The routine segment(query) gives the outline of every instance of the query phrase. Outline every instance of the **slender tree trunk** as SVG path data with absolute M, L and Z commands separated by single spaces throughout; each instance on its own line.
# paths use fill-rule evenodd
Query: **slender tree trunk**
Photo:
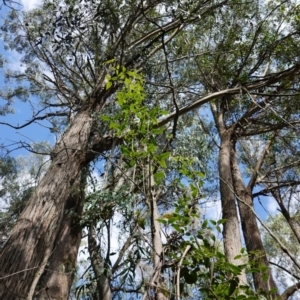
M 104 267 L 103 260 L 100 254 L 99 255 L 99 251 L 95 237 L 95 231 L 94 227 L 91 226 L 89 229 L 88 238 L 88 247 L 90 255 L 92 268 L 96 277 L 97 287 L 97 299 L 93 299 L 96 300 L 111 300 L 112 298 L 110 283 L 109 279 L 104 272 Z
M 52 162 L 48 170 L 29 201 L 27 206 L 19 218 L 0 254 L 0 299 L 12 300 L 21 299 L 26 299 L 31 300 L 33 296 L 40 278 L 44 271 L 49 260 L 55 260 L 54 256 L 59 252 L 66 252 L 68 251 L 60 247 L 65 239 L 72 230 L 64 227 L 63 223 L 71 222 L 71 218 L 67 221 L 64 214 L 65 208 L 69 207 L 68 201 L 71 201 L 78 190 L 78 181 L 81 175 L 81 170 L 96 155 L 89 152 L 88 149 L 92 124 L 92 120 L 89 114 L 90 107 L 86 106 L 78 114 L 71 125 L 53 151 Z M 76 245 L 72 246 L 70 252 L 75 253 L 80 233 L 74 229 L 72 240 Z M 70 263 L 69 267 L 64 264 L 65 271 L 73 267 L 74 263 Z M 55 242 L 58 242 L 58 248 L 55 247 Z
M 235 259 L 236 256 L 239 255 L 242 248 L 242 240 L 237 210 L 233 185 L 233 181 L 231 167 L 231 143 L 233 128 L 234 127 L 226 128 L 224 117 L 225 112 L 224 108 L 217 109 L 215 102 L 210 102 L 211 111 L 213 115 L 216 127 L 217 127 L 221 143 L 220 142 L 219 159 L 219 169 L 220 191 L 222 210 L 222 217 L 225 221 L 223 228 L 223 238 L 224 250 L 226 257 L 231 264 L 240 265 L 245 263 L 242 258 L 240 259 Z M 240 284 L 245 285 L 247 284 L 247 279 L 244 270 L 239 276 Z
M 233 186 L 233 182 L 231 168 L 230 160 L 231 138 L 231 130 L 221 129 L 219 132 L 221 140 L 219 159 L 220 190 L 222 206 L 223 216 L 222 218 L 226 220 L 223 227 L 223 237 L 225 254 L 229 262 L 235 265 L 239 265 L 245 263 L 242 259 L 234 259 L 240 252 L 242 247 L 241 236 L 238 217 Z M 247 279 L 244 271 L 239 277 L 241 284 L 247 284 Z
M 161 238 L 161 226 L 158 220 L 160 217 L 159 208 L 158 210 L 157 202 L 160 192 L 156 190 L 155 185 L 154 177 L 153 176 L 151 163 L 150 158 L 145 167 L 145 184 L 147 196 L 147 200 L 149 207 L 150 211 L 151 227 L 152 243 L 153 251 L 153 268 L 154 268 L 152 276 L 150 283 L 150 289 L 154 290 L 155 296 L 155 300 L 165 300 L 167 299 L 162 288 L 163 282 L 162 272 L 162 268 L 164 263 L 164 253 L 163 246 Z M 145 300 L 147 296 L 147 290 L 143 296 L 143 300 Z
M 155 300 L 166 300 L 165 296 L 162 289 L 163 279 L 161 275 L 163 264 L 164 258 L 163 247 L 161 239 L 161 228 L 160 223 L 156 220 L 158 220 L 160 216 L 157 205 L 157 201 L 156 196 L 153 195 L 151 201 L 150 205 L 151 215 L 151 226 L 153 246 L 154 271 L 154 275 L 151 281 L 151 286 L 156 285 Z
M 234 187 L 237 198 L 243 232 L 247 250 L 250 254 L 250 259 L 252 263 L 257 268 L 261 266 L 267 268 L 264 272 L 262 271 L 253 273 L 254 285 L 257 291 L 262 291 L 268 293 L 271 289 L 275 289 L 277 292 L 277 287 L 271 273 L 270 268 L 265 249 L 262 242 L 260 233 L 253 210 L 252 192 L 250 187 L 248 188 L 244 185 L 237 161 L 235 152 L 232 148 L 231 155 L 232 170 Z M 278 293 L 275 293 L 274 298 L 280 297 Z M 265 276 L 268 279 L 264 279 Z

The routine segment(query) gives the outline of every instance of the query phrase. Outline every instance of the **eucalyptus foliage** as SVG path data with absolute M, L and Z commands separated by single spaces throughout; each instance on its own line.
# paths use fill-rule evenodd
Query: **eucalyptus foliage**
M 1 28 L 5 49 L 17 52 L 21 57 L 19 70 L 11 70 L 5 60 L 1 59 L 7 82 L 0 93 L 4 102 L 0 109 L 1 116 L 12 111 L 15 101 L 21 100 L 32 107 L 32 118 L 23 124 L 0 123 L 18 129 L 40 121 L 58 136 L 56 147 L 41 152 L 50 154 L 51 165 L 29 200 L 27 208 L 12 232 L 11 243 L 2 253 L 25 258 L 11 268 L 4 256 L 0 257 L 8 284 L 15 284 L 9 273 L 20 275 L 16 292 L 43 298 L 44 293 L 55 293 L 61 288 L 51 284 L 65 275 L 65 291 L 52 297 L 62 298 L 68 291 L 75 271 L 51 273 L 51 264 L 69 269 L 75 262 L 75 254 L 80 238 L 80 230 L 84 229 L 88 236 L 88 250 L 92 266 L 75 288 L 78 297 L 99 298 L 104 283 L 115 297 L 171 299 L 175 297 L 189 298 L 194 291 L 199 299 L 256 299 L 261 296 L 272 299 L 280 295 L 278 290 L 268 288 L 270 270 L 257 223 L 253 200 L 260 195 L 269 195 L 275 198 L 288 224 L 296 236 L 297 219 L 284 195 L 291 188 L 297 193 L 298 180 L 299 84 L 300 64 L 299 60 L 300 12 L 298 0 L 266 1 L 224 0 L 190 1 L 99 1 L 56 0 L 43 2 L 41 7 L 28 12 L 10 11 Z M 206 190 L 215 181 L 220 181 L 214 196 L 222 200 L 223 220 L 205 221 L 201 205 L 208 201 Z M 89 167 L 100 158 L 105 163 L 101 167 L 101 184 L 81 197 L 83 177 L 87 178 Z M 240 232 L 237 205 L 248 251 L 232 250 Z M 116 252 L 111 246 L 111 228 L 118 228 L 121 236 Z M 255 290 L 239 279 L 247 272 L 254 277 Z M 280 296 L 284 300 L 298 289 L 295 284 Z M 20 239 L 20 231 L 31 238 L 29 245 Z M 224 254 L 219 239 L 221 230 L 224 235 Z M 219 171 L 215 169 L 216 153 L 219 153 Z M 241 263 L 246 256 L 251 258 L 250 264 Z M 71 255 L 51 255 L 60 247 L 61 254 Z M 35 151 L 29 144 L 20 143 L 28 149 Z M 75 231 L 74 236 L 62 234 Z M 20 222 L 30 219 L 26 226 Z M 23 269 L 32 270 L 23 274 Z

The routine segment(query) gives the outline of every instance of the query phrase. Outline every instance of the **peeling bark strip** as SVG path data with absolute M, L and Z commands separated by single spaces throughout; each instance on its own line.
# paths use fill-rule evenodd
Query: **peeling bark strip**
M 61 225 L 64 214 L 64 210 L 68 201 L 77 191 L 78 186 L 77 183 L 81 175 L 81 170 L 91 158 L 87 153 L 92 120 L 89 115 L 89 107 L 85 107 L 76 117 L 73 124 L 63 136 L 61 140 L 54 149 L 53 161 L 38 187 L 36 189 L 29 202 L 12 231 L 7 241 L 0 254 L 0 299 L 13 300 L 26 298 L 31 299 L 36 288 L 36 286 L 49 260 L 56 251 L 60 251 L 59 248 L 53 248 L 55 240 L 63 240 L 69 233 L 64 231 L 64 224 Z M 75 229 L 74 236 L 75 241 L 79 238 Z M 77 252 L 75 245 L 74 252 Z M 63 236 L 58 236 L 59 232 Z

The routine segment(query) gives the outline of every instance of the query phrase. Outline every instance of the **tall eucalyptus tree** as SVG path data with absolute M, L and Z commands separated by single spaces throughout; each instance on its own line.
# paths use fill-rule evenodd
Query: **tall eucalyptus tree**
M 223 216 L 226 220 L 223 231 L 225 253 L 230 263 L 239 264 L 243 262 L 236 258 L 242 246 L 236 204 L 238 202 L 247 251 L 261 251 L 260 263 L 267 268 L 268 285 L 263 282 L 261 274 L 253 275 L 256 289 L 268 292 L 272 287 L 276 288 L 270 272 L 252 208 L 252 200 L 249 196 L 253 190 L 261 164 L 259 160 L 247 188 L 242 183 L 236 160 L 238 146 L 241 140 L 251 136 L 269 133 L 293 126 L 297 128 L 299 120 L 293 112 L 282 115 L 286 103 L 296 108 L 298 99 L 298 80 L 300 69 L 298 53 L 299 31 L 299 8 L 296 1 L 276 1 L 263 3 L 256 1 L 231 0 L 217 1 L 208 0 L 203 2 L 187 1 L 93 1 L 44 2 L 43 7 L 20 16 L 13 10 L 2 28 L 7 46 L 22 53 L 25 71 L 9 72 L 7 77 L 18 82 L 17 88 L 2 91 L 1 96 L 9 102 L 16 97 L 25 100 L 31 95 L 39 99 L 41 108 L 36 108 L 30 121 L 22 126 L 15 126 L 1 122 L 1 124 L 19 128 L 44 120 L 50 121 L 52 131 L 63 131 L 51 154 L 51 164 L 12 231 L 0 254 L 0 297 L 6 299 L 31 298 L 44 299 L 66 299 L 69 293 L 82 230 L 71 215 L 65 215 L 71 210 L 75 211 L 77 216 L 81 216 L 83 202 L 82 191 L 87 167 L 97 156 L 117 147 L 122 141 L 122 137 L 116 138 L 105 124 L 98 119 L 103 112 L 111 113 L 119 107 L 115 104 L 116 93 L 123 83 L 109 80 L 116 78 L 123 66 L 128 70 L 137 70 L 145 74 L 146 97 L 144 103 L 149 109 L 156 106 L 172 112 L 158 119 L 157 128 L 171 122 L 172 135 L 175 140 L 179 117 L 209 102 L 220 142 L 219 166 L 220 188 Z M 240 274 L 240 282 L 247 283 L 245 274 Z M 254 243 L 251 238 L 254 232 L 257 239 Z
M 119 2 L 73 3 L 44 3 L 42 8 L 28 13 L 21 17 L 13 10 L 2 29 L 6 34 L 7 45 L 23 54 L 22 62 L 26 65 L 24 72 L 9 72 L 8 77 L 19 82 L 23 80 L 29 82 L 29 86 L 21 86 L 1 94 L 5 99 L 10 100 L 14 97 L 25 98 L 31 95 L 39 97 L 42 109 L 34 111 L 32 119 L 26 124 L 13 128 L 19 128 L 41 120 L 48 119 L 57 131 L 56 117 L 69 118 L 68 127 L 51 152 L 51 165 L 37 188 L 2 249 L 0 257 L 1 271 L 1 298 L 14 299 L 24 297 L 30 299 L 34 296 L 43 299 L 47 297 L 58 299 L 67 297 L 72 279 L 80 237 L 80 228 L 75 224 L 70 216 L 66 218 L 64 213 L 72 208 L 79 216 L 82 210 L 81 181 L 86 166 L 102 152 L 111 149 L 112 145 L 118 143 L 99 123 L 98 115 L 105 106 L 113 105 L 113 96 L 118 88 L 117 83 L 108 89 L 106 85 L 108 75 L 114 75 L 108 63 L 113 58 L 113 65 L 123 65 L 131 69 L 148 70 L 151 61 L 165 61 L 166 47 L 176 36 L 183 35 L 184 28 L 194 23 L 201 22 L 215 10 L 229 2 L 225 0 L 220 2 L 208 1 L 201 3 L 188 2 L 183 9 L 179 4 L 158 1 L 123 3 Z M 49 263 L 62 272 L 53 272 L 46 267 Z M 170 108 L 174 105 L 170 99 L 165 105 Z M 169 89 L 165 89 L 168 100 Z
M 220 192 L 224 217 L 227 221 L 224 226 L 223 232 L 225 252 L 232 263 L 241 245 L 233 232 L 239 232 L 238 218 L 235 200 L 238 205 L 246 246 L 252 261 L 267 268 L 266 274 L 260 273 L 253 273 L 255 289 L 266 292 L 272 289 L 277 290 L 277 286 L 273 280 L 255 216 L 252 198 L 253 189 L 257 183 L 257 179 L 270 148 L 280 130 L 299 130 L 298 91 L 299 83 L 294 73 L 295 69 L 290 69 L 291 73 L 284 80 L 278 79 L 282 74 L 283 66 L 288 67 L 292 64 L 298 65 L 297 48 L 296 44 L 299 39 L 299 29 L 296 23 L 299 11 L 297 4 L 292 5 L 288 1 L 262 4 L 256 6 L 252 4 L 224 10 L 221 19 L 229 34 L 220 34 L 217 43 L 212 45 L 210 49 L 211 59 L 198 59 L 198 69 L 208 90 L 221 90 L 235 86 L 240 87 L 240 95 L 223 95 L 219 101 L 211 102 L 210 107 L 220 139 L 219 169 L 220 185 Z M 238 161 L 238 155 L 244 148 L 237 146 L 252 135 L 264 140 L 267 133 L 271 133 L 261 154 L 256 153 L 256 157 L 248 184 L 246 184 L 241 174 L 241 165 Z M 254 82 L 260 78 L 267 78 L 271 80 L 270 84 L 255 91 L 248 91 L 247 82 Z M 247 22 L 246 26 L 241 26 L 241 19 Z M 234 46 L 231 51 L 227 51 L 232 43 Z M 276 291 L 273 297 L 279 297 Z

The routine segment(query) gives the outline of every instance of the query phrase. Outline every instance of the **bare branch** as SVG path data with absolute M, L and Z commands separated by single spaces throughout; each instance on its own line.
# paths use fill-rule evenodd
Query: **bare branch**
M 286 289 L 281 296 L 281 299 L 284 300 L 288 300 L 288 298 L 294 294 L 294 293 L 300 289 L 300 281 Z
M 277 134 L 277 132 L 275 132 L 271 138 L 267 143 L 260 156 L 254 169 L 252 173 L 251 178 L 248 184 L 247 189 L 251 190 L 252 192 L 254 185 L 255 185 L 259 170 L 260 170 L 263 163 L 275 138 Z
M 29 121 L 25 123 L 22 125 L 18 126 L 14 126 L 6 122 L 0 122 L 1 125 L 5 125 L 15 129 L 21 129 L 37 121 L 44 120 L 50 117 L 67 116 L 68 116 L 68 113 L 64 112 L 56 112 L 52 113 L 49 113 L 39 117 L 35 117 Z

